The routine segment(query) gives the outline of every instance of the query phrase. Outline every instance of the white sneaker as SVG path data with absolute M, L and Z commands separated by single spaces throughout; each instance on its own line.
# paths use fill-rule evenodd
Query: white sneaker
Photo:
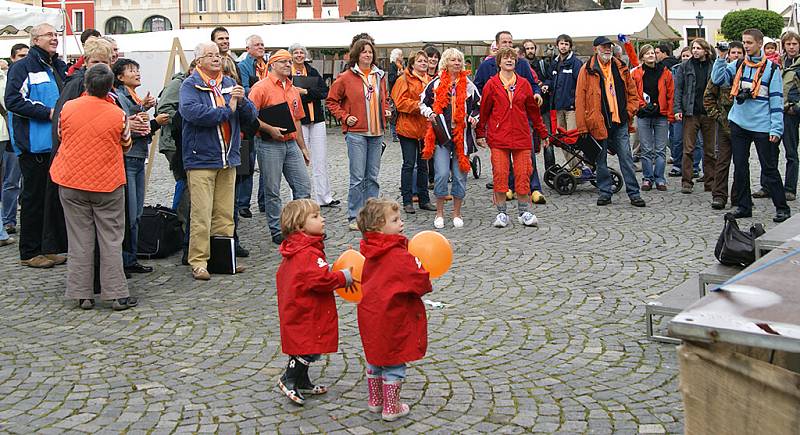
M 453 224 L 454 228 L 462 228 L 464 225 L 463 219 L 460 217 L 454 217 L 453 220 Z
M 493 226 L 497 228 L 505 228 L 508 224 L 509 221 L 508 216 L 506 213 L 501 212 L 499 213 L 498 213 L 496 218 L 493 223 Z
M 525 212 L 520 216 L 518 217 L 518 221 L 522 224 L 529 227 L 534 227 L 538 226 L 538 219 L 533 213 L 529 212 Z
M 443 217 L 438 217 L 437 215 L 434 220 L 434 227 L 438 229 L 440 229 L 444 228 L 444 221 Z

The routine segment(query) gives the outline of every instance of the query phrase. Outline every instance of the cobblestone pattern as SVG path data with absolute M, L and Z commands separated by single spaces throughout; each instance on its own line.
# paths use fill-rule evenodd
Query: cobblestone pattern
M 722 224 L 721 212 L 710 210 L 710 193 L 679 194 L 679 184 L 672 178 L 668 192 L 644 192 L 647 209 L 633 208 L 622 193 L 615 195 L 612 206 L 595 207 L 596 190 L 584 184 L 570 197 L 547 190 L 548 204 L 534 208 L 541 225 L 535 230 L 516 224 L 501 230 L 490 227 L 495 215 L 485 184 L 490 176 L 488 152 L 482 151 L 485 175 L 479 180 L 469 179 L 463 230 L 442 229 L 455 248 L 455 262 L 450 272 L 436 281 L 430 299 L 446 303 L 445 309 L 428 311 L 430 343 L 427 358 L 411 364 L 401 397 L 413 407 L 410 417 L 388 424 L 366 411 L 366 381 L 354 305 L 339 302 L 340 350 L 311 367 L 312 376 L 332 386 L 328 395 L 309 398 L 304 408 L 294 407 L 279 392 L 275 383 L 287 359 L 280 352 L 274 276 L 281 257 L 269 239 L 264 214 L 241 220 L 240 234 L 251 253 L 246 274 L 214 277 L 210 282 L 192 281 L 188 268 L 179 265 L 179 257 L 147 262 L 156 272 L 130 279 L 131 293 L 141 298 L 139 307 L 119 314 L 103 306 L 83 312 L 64 299 L 65 268 L 38 270 L 19 268 L 16 248 L 0 249 L 0 296 L 0 432 L 175 433 L 196 432 L 363 433 L 395 431 L 402 433 L 682 433 L 682 404 L 677 388 L 675 347 L 645 341 L 644 302 L 694 276 L 713 260 L 713 246 Z M 328 233 L 327 252 L 332 259 L 349 246 L 357 247 L 361 234 L 346 231 L 345 208 L 326 212 Z M 346 202 L 348 164 L 341 134 L 329 133 L 330 169 L 336 196 Z M 381 184 L 384 195 L 399 197 L 400 149 L 391 142 L 383 158 Z M 162 156 L 158 156 L 147 203 L 169 203 L 173 184 Z M 431 211 L 405 216 L 408 236 L 433 227 Z M 771 225 L 772 206 L 757 200 L 754 219 Z

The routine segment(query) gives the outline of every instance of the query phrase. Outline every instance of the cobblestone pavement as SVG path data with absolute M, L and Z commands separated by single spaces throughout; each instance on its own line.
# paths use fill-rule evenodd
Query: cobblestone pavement
M 675 347 L 645 340 L 644 302 L 694 276 L 713 260 L 712 248 L 722 224 L 721 213 L 710 209 L 710 193 L 680 194 L 677 179 L 670 179 L 669 192 L 643 192 L 648 205 L 644 210 L 632 207 L 621 193 L 610 207 L 595 207 L 596 190 L 583 185 L 570 197 L 546 189 L 548 204 L 534 208 L 541 222 L 537 230 L 515 224 L 503 230 L 490 227 L 495 215 L 485 183 L 489 181 L 488 152 L 481 151 L 485 172 L 481 180 L 469 179 L 464 229 L 442 229 L 455 248 L 455 262 L 448 274 L 434 281 L 434 292 L 427 297 L 447 307 L 428 311 L 430 343 L 426 359 L 412 363 L 401 396 L 413 407 L 410 417 L 388 424 L 366 410 L 366 381 L 354 305 L 339 302 L 340 351 L 312 366 L 312 375 L 333 387 L 327 395 L 310 398 L 304 408 L 291 406 L 275 385 L 286 359 L 280 352 L 274 276 L 281 258 L 269 240 L 263 213 L 240 221 L 244 245 L 252 251 L 246 274 L 214 277 L 207 283 L 192 281 L 188 268 L 179 265 L 179 256 L 145 263 L 155 266 L 155 272 L 130 279 L 131 293 L 141 298 L 138 308 L 116 313 L 106 306 L 83 312 L 64 298 L 65 266 L 43 271 L 19 268 L 16 248 L 0 248 L 0 332 L 0 432 L 23 433 L 86 432 L 90 433 L 197 432 L 364 433 L 385 431 L 443 433 L 681 433 L 682 405 L 678 391 Z M 328 256 L 334 258 L 350 245 L 358 247 L 359 233 L 346 231 L 344 208 L 328 212 Z M 341 134 L 330 133 L 330 167 L 336 197 L 346 201 L 347 159 Z M 390 144 L 383 158 L 382 194 L 399 197 L 399 144 Z M 164 159 L 159 155 L 147 203 L 169 203 L 172 184 Z M 408 236 L 433 227 L 431 212 L 405 216 Z M 772 227 L 772 204 L 758 199 L 754 218 Z

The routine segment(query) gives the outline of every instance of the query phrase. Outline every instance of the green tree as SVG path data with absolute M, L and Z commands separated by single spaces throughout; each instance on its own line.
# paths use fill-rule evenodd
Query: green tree
M 779 38 L 784 25 L 784 21 L 781 15 L 773 11 L 754 9 L 755 8 L 733 11 L 726 14 L 721 23 L 720 31 L 727 40 L 741 40 L 741 36 L 743 31 L 750 28 L 755 28 L 761 30 L 765 36 L 773 38 Z

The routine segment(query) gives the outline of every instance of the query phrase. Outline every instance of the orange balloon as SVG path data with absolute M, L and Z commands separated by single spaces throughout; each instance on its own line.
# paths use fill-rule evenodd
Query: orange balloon
M 434 231 L 426 230 L 415 235 L 410 241 L 408 245 L 408 249 L 410 253 L 420 260 L 424 269 L 429 272 L 431 278 L 436 278 L 445 274 L 452 264 L 453 254 L 452 246 L 446 238 L 441 234 Z
M 349 289 L 345 288 L 339 288 L 335 290 L 342 298 L 349 302 L 359 303 L 363 297 L 361 285 L 362 274 L 365 258 L 361 253 L 352 249 L 348 249 L 340 255 L 338 259 L 334 262 L 332 270 L 337 271 L 352 268 L 352 278 L 356 281 L 353 287 Z

